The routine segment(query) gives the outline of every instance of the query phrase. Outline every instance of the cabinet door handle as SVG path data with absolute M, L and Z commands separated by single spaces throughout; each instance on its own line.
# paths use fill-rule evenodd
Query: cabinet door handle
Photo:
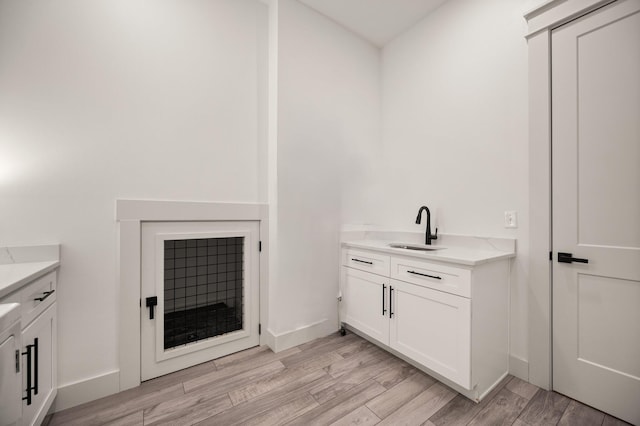
M 393 309 L 393 290 L 394 290 L 392 286 L 389 287 L 390 291 L 390 297 L 389 308 L 390 318 L 392 318 L 394 314 Z
M 350 260 L 357 262 L 366 264 L 373 265 L 373 262 L 360 260 L 360 259 L 353 258 Z
M 34 388 L 34 394 L 37 395 L 38 393 L 38 338 L 35 338 L 33 347 L 34 349 L 34 385 L 33 390 Z
M 440 280 L 443 279 L 439 276 L 437 276 L 426 274 L 420 273 L 415 271 L 406 271 L 411 274 L 412 274 L 426 277 Z
M 27 395 L 21 399 L 27 401 L 27 405 L 31 405 L 32 401 L 32 395 L 31 393 L 33 389 L 32 386 L 32 351 L 33 345 L 26 345 L 26 351 L 21 354 L 27 356 L 27 384 L 26 391 Z
M 43 301 L 47 298 L 56 291 L 54 290 L 49 291 L 43 292 L 43 296 L 41 297 L 35 298 L 32 300 L 37 301 Z
M 385 299 L 386 285 L 383 284 L 382 287 L 382 314 L 384 317 L 386 312 L 385 303 Z

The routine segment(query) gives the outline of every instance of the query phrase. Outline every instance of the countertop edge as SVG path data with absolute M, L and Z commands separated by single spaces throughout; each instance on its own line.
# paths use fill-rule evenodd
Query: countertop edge
M 463 259 L 451 256 L 451 257 L 446 256 L 446 252 L 438 252 L 439 254 L 432 254 L 425 252 L 403 249 L 387 247 L 382 247 L 378 244 L 373 244 L 368 240 L 354 241 L 341 241 L 341 247 L 348 247 L 359 248 L 381 252 L 393 255 L 412 257 L 425 260 L 448 263 L 467 266 L 475 266 L 487 263 L 516 257 L 516 252 L 500 251 L 496 250 L 493 254 L 489 254 L 477 260 Z M 450 247 L 453 249 L 467 249 L 464 247 Z
M 11 284 L 5 287 L 0 289 L 0 299 L 18 290 L 25 285 L 39 278 L 56 269 L 60 266 L 60 261 L 59 260 L 55 261 L 50 261 L 50 264 L 43 267 L 27 275 L 20 278 Z M 45 262 L 33 262 L 36 263 L 47 263 Z

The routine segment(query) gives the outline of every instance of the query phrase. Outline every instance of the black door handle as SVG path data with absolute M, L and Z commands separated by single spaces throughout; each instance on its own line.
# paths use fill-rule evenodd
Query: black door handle
M 390 286 L 390 304 L 389 306 L 390 318 L 392 318 L 394 314 L 393 309 L 393 290 L 394 290 L 392 286 Z
M 32 385 L 32 349 L 35 345 L 26 345 L 26 351 L 21 354 L 27 356 L 27 369 L 26 374 L 27 376 L 26 397 L 22 397 L 22 400 L 26 400 L 28 406 L 32 404 L 32 391 L 35 389 Z
M 589 263 L 588 259 L 582 258 L 576 258 L 572 257 L 572 253 L 567 253 L 559 252 L 558 255 L 558 262 L 561 263 L 570 263 L 574 262 L 583 263 Z
M 154 297 L 147 297 L 146 300 L 146 307 L 150 309 L 149 315 L 149 319 L 152 320 L 154 319 L 154 308 L 157 304 L 157 296 L 152 296 Z
M 35 360 L 34 365 L 34 387 L 33 385 L 34 394 L 37 395 L 38 393 L 38 362 L 39 364 L 38 355 L 38 338 L 36 338 L 35 337 L 33 346 L 34 352 L 34 356 Z
M 382 314 L 384 317 L 386 312 L 385 305 L 385 294 L 386 286 L 384 283 L 382 286 Z

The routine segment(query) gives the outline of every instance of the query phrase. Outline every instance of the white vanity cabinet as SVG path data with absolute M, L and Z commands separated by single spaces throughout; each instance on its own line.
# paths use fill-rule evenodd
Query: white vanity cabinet
M 54 270 L 28 282 L 5 297 L 0 298 L 0 303 L 20 303 L 20 313 L 21 347 L 19 359 L 22 380 L 21 395 L 19 399 L 21 406 L 21 420 L 16 424 L 28 426 L 41 424 L 50 407 L 57 393 L 57 335 L 56 272 Z
M 342 250 L 340 321 L 351 329 L 410 361 L 471 399 L 480 400 L 508 373 L 508 292 L 509 266 L 507 258 L 470 265 L 459 265 L 449 262 L 439 262 L 400 252 L 398 254 L 345 246 Z

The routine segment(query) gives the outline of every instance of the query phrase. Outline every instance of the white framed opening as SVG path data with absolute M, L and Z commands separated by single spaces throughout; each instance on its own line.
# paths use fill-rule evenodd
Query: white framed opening
M 259 345 L 259 266 L 257 262 L 259 254 L 259 221 L 227 221 L 199 222 L 143 222 L 141 226 L 141 293 L 142 299 L 141 320 L 141 380 L 146 380 Z
M 258 225 L 257 241 L 253 241 L 254 246 L 268 247 L 268 208 L 266 204 L 219 203 L 131 200 L 116 200 L 116 216 L 119 226 L 119 259 L 120 299 L 119 352 L 120 370 L 119 391 L 125 390 L 139 385 L 141 381 L 141 318 L 148 313 L 141 291 L 142 267 L 142 229 L 145 224 L 153 222 L 232 222 L 255 221 Z M 262 251 L 256 256 L 259 296 L 259 324 L 265 324 L 268 317 L 268 252 Z M 261 345 L 266 343 L 263 334 L 257 337 Z M 187 231 L 177 235 L 193 235 L 194 231 Z

